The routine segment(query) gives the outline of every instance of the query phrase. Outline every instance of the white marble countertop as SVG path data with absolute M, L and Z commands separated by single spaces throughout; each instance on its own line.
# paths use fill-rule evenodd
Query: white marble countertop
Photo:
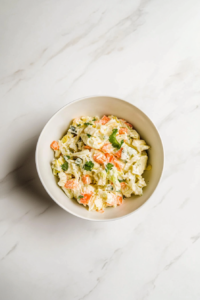
M 1 0 L 0 5 L 0 34 L 1 38 L 0 55 L 1 166 L 0 171 L 1 184 L 0 215 L 0 296 L 1 300 L 82 300 L 122 300 L 200 300 L 200 294 L 200 136 L 199 132 L 200 126 L 200 0 L 194 0 L 143 0 L 99 0 L 49 1 Z M 44 190 L 36 173 L 34 158 L 36 142 L 43 126 L 54 112 L 73 99 L 94 94 L 112 95 L 123 98 L 133 103 L 149 115 L 158 127 L 164 142 L 166 163 L 163 179 L 154 195 L 146 205 L 134 215 L 115 222 L 97 223 L 85 221 L 70 215 L 53 202 Z

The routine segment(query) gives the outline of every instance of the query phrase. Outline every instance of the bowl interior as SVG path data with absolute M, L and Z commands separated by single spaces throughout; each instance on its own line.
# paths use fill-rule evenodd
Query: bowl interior
M 39 176 L 46 190 L 56 203 L 69 212 L 79 217 L 91 220 L 107 220 L 122 217 L 133 212 L 147 201 L 154 191 L 160 179 L 162 172 L 164 159 L 162 142 L 158 133 L 155 127 L 148 117 L 141 111 L 138 108 L 127 102 L 117 98 L 105 96 L 94 97 L 84 98 L 70 103 L 57 112 L 49 121 L 44 128 L 39 138 L 36 151 L 36 163 Z M 53 159 L 53 152 L 50 148 L 51 141 L 60 139 L 66 132 L 73 118 L 86 115 L 91 116 L 101 116 L 105 114 L 107 115 L 111 114 L 124 119 L 133 124 L 134 127 L 151 148 L 148 152 L 149 158 L 149 162 L 152 166 L 151 171 L 145 171 L 144 176 L 148 186 L 144 188 L 144 192 L 142 196 L 135 196 L 125 199 L 122 205 L 116 208 L 106 208 L 105 213 L 101 214 L 96 212 L 89 212 L 86 208 L 79 204 L 74 200 L 69 199 L 56 183 L 55 177 L 53 176 L 51 168 L 51 162 Z

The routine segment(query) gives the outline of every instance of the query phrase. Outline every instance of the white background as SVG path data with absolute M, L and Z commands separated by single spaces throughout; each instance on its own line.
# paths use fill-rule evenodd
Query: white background
M 43 299 L 54 300 L 108 300 L 200 300 L 200 294 L 200 133 L 200 0 L 170 0 L 166 1 L 154 0 L 145 1 L 129 0 L 54 0 L 50 1 L 0 0 L 0 101 L 1 159 L 0 176 L 1 180 L 0 219 L 0 299 L 5 300 L 38 300 Z M 57 110 L 70 101 L 77 98 L 95 94 L 112 95 L 129 101 L 144 111 L 158 127 L 164 143 L 166 164 L 163 178 L 156 192 L 146 205 L 135 214 L 119 221 L 100 223 L 89 222 L 75 217 L 64 211 L 51 200 L 44 190 L 37 176 L 34 160 L 35 145 L 40 132 L 47 121 Z

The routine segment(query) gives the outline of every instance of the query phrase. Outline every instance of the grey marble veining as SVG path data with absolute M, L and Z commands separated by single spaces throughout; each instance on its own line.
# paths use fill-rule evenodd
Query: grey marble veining
M 0 106 L 1 118 L 0 123 L 1 143 L 0 194 L 0 295 L 3 300 L 47 299 L 52 300 L 100 300 L 104 299 L 127 300 L 200 300 L 200 294 L 200 220 L 199 216 L 200 204 L 200 88 L 200 2 L 196 0 L 177 0 L 173 1 L 145 0 L 124 1 L 114 0 L 36 1 L 13 0 L 0 2 L 0 34 L 1 38 L 0 57 Z M 96 94 L 122 97 L 140 108 L 154 121 L 160 132 L 164 143 L 166 163 L 163 178 L 155 194 L 147 204 L 134 215 L 115 222 L 98 223 L 88 222 L 77 218 L 64 211 L 51 200 L 43 188 L 37 175 L 34 159 L 35 148 L 39 133 L 49 118 L 61 107 L 72 100 L 84 96 Z

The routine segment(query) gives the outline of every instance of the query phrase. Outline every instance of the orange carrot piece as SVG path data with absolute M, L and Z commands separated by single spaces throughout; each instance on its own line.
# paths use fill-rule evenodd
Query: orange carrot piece
M 122 196 L 117 195 L 116 197 L 117 199 L 117 205 L 121 205 L 123 200 Z
M 121 171 L 123 167 L 123 165 L 118 159 L 114 158 L 113 157 L 113 161 L 112 159 L 113 163 L 118 170 L 119 171 Z
M 111 162 L 113 158 L 113 155 L 108 153 L 105 153 L 105 155 L 107 159 L 108 162 Z
M 105 154 L 105 155 L 107 159 L 107 162 L 109 162 L 115 165 L 116 168 L 120 171 L 121 171 L 123 167 L 123 163 L 122 163 L 112 155 L 108 153 Z
M 59 145 L 57 141 L 53 141 L 50 146 L 53 150 L 59 150 Z
M 108 117 L 104 115 L 101 119 L 100 121 L 102 125 L 104 125 L 110 121 L 110 117 L 109 119 Z
M 100 152 L 96 153 L 93 155 L 93 157 L 94 161 L 100 164 L 105 164 L 103 163 L 107 162 L 106 156 L 102 153 Z
M 126 183 L 125 182 L 121 182 L 120 184 L 122 188 L 125 188 L 126 187 Z
M 126 128 L 120 128 L 119 130 L 119 134 L 124 134 L 128 132 L 128 129 Z
M 65 188 L 70 189 L 76 189 L 77 188 L 79 184 L 75 179 L 70 179 L 72 180 L 67 180 L 67 182 L 65 184 Z
M 88 175 L 84 175 L 83 177 L 82 175 L 82 180 L 84 184 L 89 184 L 93 181 L 91 181 L 91 177 Z
M 121 171 L 123 167 L 123 164 L 117 159 L 113 156 L 112 161 L 111 159 L 111 163 L 113 163 L 118 170 L 119 171 Z
M 127 121 L 123 119 L 118 119 L 121 121 L 125 124 L 131 128 L 133 128 L 133 125 L 128 122 Z
M 106 153 L 109 152 L 113 151 L 112 150 L 112 148 L 111 143 L 107 142 L 102 146 L 101 150 Z
M 123 148 L 121 147 L 119 151 L 115 152 L 114 154 L 117 158 L 121 158 L 121 156 Z
M 92 196 L 91 192 L 90 194 L 88 193 L 89 194 L 85 194 L 81 195 L 84 197 L 80 199 L 80 203 L 84 204 L 88 204 L 90 199 Z
M 83 147 L 86 149 L 90 149 L 88 150 L 92 149 L 90 146 L 86 145 Z
M 106 159 L 107 157 L 107 162 L 109 162 L 115 165 L 116 168 L 120 171 L 122 170 L 123 166 L 124 166 L 122 162 L 121 162 L 111 154 L 107 153 L 105 153 Z
M 133 125 L 127 122 L 125 122 L 125 123 L 128 127 L 133 128 Z

